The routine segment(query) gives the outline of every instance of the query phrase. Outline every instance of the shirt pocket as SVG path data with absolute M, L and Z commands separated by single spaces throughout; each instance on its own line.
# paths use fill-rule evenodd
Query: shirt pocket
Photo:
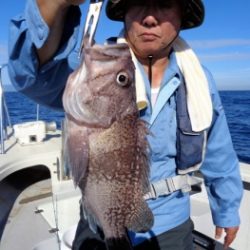
M 177 125 L 176 116 L 176 107 L 175 102 L 171 101 L 171 97 L 170 99 L 165 105 L 161 111 L 158 115 L 154 123 L 151 128 L 152 136 L 149 136 L 149 140 L 152 151 L 152 155 L 153 159 L 157 161 L 160 160 L 167 160 L 168 158 L 172 158 L 176 156 L 176 129 Z

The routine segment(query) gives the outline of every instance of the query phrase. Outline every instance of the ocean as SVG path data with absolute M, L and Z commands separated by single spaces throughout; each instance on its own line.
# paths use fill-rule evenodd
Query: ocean
M 250 163 L 250 91 L 220 91 L 221 98 L 225 111 L 234 146 L 234 147 L 239 158 L 242 162 Z M 6 101 L 9 111 L 12 124 L 24 122 L 31 121 L 36 119 L 37 107 L 36 103 L 19 93 L 15 92 L 6 92 L 5 95 Z M 60 129 L 62 119 L 64 118 L 64 113 L 52 110 L 43 106 L 39 106 L 39 119 L 47 121 L 55 121 Z

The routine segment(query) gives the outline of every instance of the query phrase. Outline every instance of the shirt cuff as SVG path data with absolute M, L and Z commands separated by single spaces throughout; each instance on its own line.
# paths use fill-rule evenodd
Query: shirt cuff
M 215 225 L 223 228 L 234 227 L 239 226 L 240 224 L 240 217 L 238 212 L 226 213 L 225 214 L 221 213 L 212 213 L 213 221 Z

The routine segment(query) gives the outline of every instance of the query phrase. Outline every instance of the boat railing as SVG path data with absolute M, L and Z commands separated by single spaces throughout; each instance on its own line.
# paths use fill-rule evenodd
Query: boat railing
M 62 158 L 61 156 L 62 162 L 61 168 L 60 170 L 61 174 L 61 178 L 64 180 L 72 179 L 71 178 L 70 173 L 69 164 L 67 156 L 67 153 L 65 152 L 66 134 L 65 135 L 67 123 L 65 119 L 63 119 L 61 123 L 61 128 L 62 146 Z
M 8 110 L 5 99 L 3 86 L 2 79 L 2 75 L 3 67 L 4 69 L 7 65 L 8 64 L 4 64 L 0 65 L 0 145 L 0 154 L 4 154 L 5 152 L 5 140 L 8 139 L 8 134 L 7 127 L 13 128 L 12 127 Z

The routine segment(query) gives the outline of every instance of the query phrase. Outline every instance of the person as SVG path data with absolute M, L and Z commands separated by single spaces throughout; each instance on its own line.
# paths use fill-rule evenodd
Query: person
M 112 20 L 123 22 L 124 28 L 121 35 L 132 51 L 137 69 L 142 78 L 146 93 L 148 105 L 139 111 L 141 118 L 147 121 L 151 132 L 154 136 L 148 136 L 151 150 L 150 155 L 150 181 L 173 180 L 177 176 L 193 170 L 197 163 L 204 178 L 215 227 L 215 237 L 220 238 L 225 231 L 224 248 L 228 248 L 235 238 L 240 225 L 239 210 L 242 193 L 242 182 L 240 177 L 238 160 L 233 147 L 224 112 L 215 83 L 209 71 L 190 58 L 196 58 L 192 51 L 179 36 L 182 30 L 197 27 L 203 23 L 205 10 L 201 0 L 108 0 L 106 7 L 107 16 Z M 62 96 L 68 76 L 81 63 L 77 56 L 80 48 L 79 43 L 79 28 L 81 15 L 79 5 L 84 3 L 84 0 L 28 0 L 24 14 L 13 18 L 10 25 L 9 53 L 9 71 L 11 79 L 17 90 L 23 93 L 39 103 L 57 109 L 62 109 Z M 129 232 L 129 237 L 135 249 L 169 249 L 174 250 L 193 249 L 192 236 L 193 224 L 190 218 L 190 202 L 189 193 L 180 188 L 167 195 L 161 195 L 154 199 L 148 199 L 148 204 L 154 215 L 154 224 L 149 232 L 141 233 Z M 72 249 L 105 249 L 102 240 L 102 233 L 94 235 L 88 228 L 87 222 L 81 217 Z M 190 133 L 182 133 L 182 124 L 190 129 Z M 199 82 L 193 80 L 196 75 Z

